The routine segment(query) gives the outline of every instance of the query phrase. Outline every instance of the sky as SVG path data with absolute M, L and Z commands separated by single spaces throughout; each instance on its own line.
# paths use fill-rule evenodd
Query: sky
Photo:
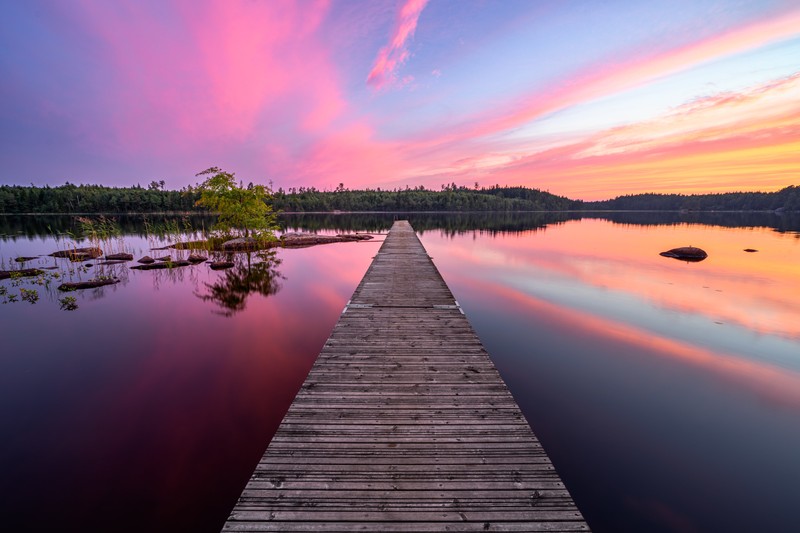
M 577 199 L 592 200 L 645 192 L 696 193 L 777 189 L 800 184 L 800 3 L 795 0 L 614 0 L 605 2 L 558 0 L 70 0 L 0 0 L 0 184 L 58 185 L 67 182 L 128 186 L 163 179 L 171 190 L 201 181 L 195 174 L 213 165 L 235 173 L 239 179 L 281 187 L 405 188 L 421 185 L 438 190 L 443 184 L 528 186 Z

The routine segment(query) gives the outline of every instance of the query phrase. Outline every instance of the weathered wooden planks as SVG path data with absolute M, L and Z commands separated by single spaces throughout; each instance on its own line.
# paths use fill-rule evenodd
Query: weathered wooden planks
M 351 299 L 225 525 L 222 531 L 308 531 L 331 532 L 360 531 L 589 531 L 581 515 L 454 298 L 408 222 L 396 222 Z

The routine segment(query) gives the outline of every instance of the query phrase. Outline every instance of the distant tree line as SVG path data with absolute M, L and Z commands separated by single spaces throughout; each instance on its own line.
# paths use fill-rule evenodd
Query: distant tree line
M 273 210 L 293 212 L 360 211 L 554 211 L 578 209 L 582 203 L 535 189 L 520 187 L 495 187 L 487 189 L 471 189 L 450 184 L 436 192 L 422 187 L 390 190 L 373 189 L 349 190 L 340 185 L 333 191 L 321 191 L 313 187 L 302 187 L 289 190 L 278 189 L 271 197 Z M 0 213 L 143 213 L 166 212 L 205 212 L 196 205 L 201 196 L 197 187 L 186 187 L 178 191 L 164 190 L 164 182 L 153 182 L 147 187 L 110 187 L 95 185 L 76 185 L 68 183 L 59 187 L 11 186 L 0 186 Z
M 519 187 L 468 188 L 454 184 L 443 185 L 441 190 L 435 191 L 422 187 L 387 190 L 378 189 L 347 190 L 342 183 L 332 192 L 320 191 L 314 188 L 293 188 L 286 191 L 279 189 L 274 195 L 273 202 L 276 209 L 289 212 L 370 211 L 560 211 L 580 208 L 580 202 L 535 189 Z
M 165 190 L 163 181 L 157 182 L 153 181 L 146 189 L 138 185 L 131 187 L 111 187 L 96 185 L 76 185 L 69 183 L 58 187 L 14 186 L 0 186 L 0 213 L 139 213 L 200 211 L 194 206 L 200 195 L 191 188 L 185 188 L 179 191 Z
M 595 202 L 583 202 L 583 209 L 616 210 L 682 211 L 739 211 L 762 210 L 777 210 L 796 211 L 800 210 L 800 186 L 789 186 L 779 191 L 770 193 L 762 192 L 738 192 L 690 195 L 674 194 L 641 194 L 621 196 L 610 200 Z
M 321 191 L 313 187 L 279 189 L 272 194 L 271 201 L 273 210 L 288 212 L 322 212 L 345 211 L 357 212 L 424 211 L 491 211 L 498 212 L 592 210 L 719 211 L 775 210 L 800 211 L 800 186 L 790 186 L 773 193 L 750 192 L 692 195 L 668 194 L 642 194 L 623 196 L 600 202 L 585 202 L 526 187 L 513 187 L 467 188 L 453 183 L 434 190 L 421 187 L 389 190 L 375 189 L 348 190 L 342 183 L 333 191 Z M 185 187 L 180 190 L 166 190 L 163 182 L 152 181 L 148 187 L 109 187 L 97 185 L 75 185 L 70 183 L 56 187 L 14 186 L 0 185 L 0 213 L 12 214 L 25 213 L 207 213 L 196 204 L 201 195 L 196 187 Z

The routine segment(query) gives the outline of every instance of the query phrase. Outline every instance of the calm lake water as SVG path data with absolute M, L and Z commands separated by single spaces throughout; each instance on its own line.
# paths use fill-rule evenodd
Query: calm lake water
M 700 215 L 624 213 L 581 217 L 567 214 L 453 215 L 409 214 L 408 218 L 465 311 L 594 531 L 786 531 L 795 529 L 800 457 L 800 225 L 794 217 L 726 214 Z M 274 256 L 240 255 L 233 270 L 214 272 L 204 264 L 172 270 L 132 271 L 126 265 L 79 267 L 59 258 L 39 257 L 23 264 L 26 268 L 58 266 L 46 279 L 2 280 L 0 380 L 0 522 L 6 530 L 171 531 L 218 532 L 341 312 L 376 252 L 395 215 L 305 216 L 283 218 L 285 227 L 330 233 L 356 230 L 376 233 L 375 240 L 278 251 Z M 0 217 L 0 268 L 18 267 L 14 257 L 43 255 L 68 247 L 76 227 L 72 218 Z M 176 250 L 150 251 L 175 237 L 148 237 L 140 219 L 119 219 L 125 236 L 106 243 L 107 251 L 129 251 L 136 256 L 176 254 Z M 71 293 L 78 309 L 64 310 L 54 271 L 74 280 L 110 274 L 123 280 L 117 285 Z M 660 251 L 689 244 L 706 249 L 710 258 L 697 264 L 658 256 Z M 191 220 L 194 228 L 209 221 Z

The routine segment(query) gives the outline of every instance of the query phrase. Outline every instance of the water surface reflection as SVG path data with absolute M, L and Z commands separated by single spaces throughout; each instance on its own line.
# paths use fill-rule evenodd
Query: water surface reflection
M 0 306 L 0 327 L 4 344 L 0 361 L 0 417 L 4 437 L 0 443 L 0 521 L 8 531 L 64 529 L 90 531 L 218 531 L 378 247 L 377 241 L 278 251 L 271 259 L 240 258 L 233 270 L 213 272 L 205 264 L 168 270 L 134 271 L 115 265 L 127 278 L 117 285 L 76 293 L 79 307 L 74 313 L 59 310 L 57 291 L 41 290 L 41 300 L 35 305 L 17 303 Z M 30 256 L 55 250 L 52 239 L 18 241 Z M 126 239 L 137 255 L 149 250 L 147 241 L 130 236 Z M 6 257 L 19 252 L 4 242 L 2 252 Z M 206 303 L 195 294 L 210 296 Z
M 800 472 L 795 450 L 800 446 L 800 303 L 800 229 L 792 216 L 728 214 L 556 214 L 532 213 L 439 215 L 421 214 L 313 215 L 283 217 L 285 229 L 383 231 L 397 218 L 409 218 L 488 349 L 532 425 L 595 531 L 785 531 L 794 529 L 795 484 Z M 100 274 L 121 277 L 121 283 L 76 294 L 78 310 L 61 312 L 55 286 L 38 285 L 40 302 L 0 305 L 0 327 L 4 344 L 0 360 L 0 417 L 5 437 L 0 442 L 0 519 L 7 530 L 58 529 L 153 531 L 218 531 L 380 243 L 380 237 L 372 241 L 283 250 L 268 256 L 239 256 L 233 270 L 216 272 L 203 265 L 160 271 L 130 271 L 126 265 L 74 267 L 67 277 L 78 281 Z M 0 262 L 53 252 L 57 233 L 69 229 L 70 219 L 0 218 Z M 138 256 L 164 244 L 131 221 L 125 232 L 126 247 Z M 709 259 L 689 265 L 659 256 L 660 251 L 692 244 L 708 250 Z M 30 267 L 65 266 L 51 257 L 37 257 Z M 6 279 L 1 286 L 19 289 Z
M 422 239 L 468 316 L 595 531 L 783 531 L 793 528 L 795 482 L 800 472 L 795 452 L 800 442 L 800 332 L 796 318 L 800 315 L 800 246 L 795 236 L 762 229 L 737 229 L 700 225 L 640 226 L 583 219 L 536 231 L 502 235 L 425 233 Z M 681 263 L 658 256 L 661 250 L 688 244 L 701 245 L 710 255 L 703 263 Z M 759 249 L 758 253 L 743 252 L 747 247 Z

